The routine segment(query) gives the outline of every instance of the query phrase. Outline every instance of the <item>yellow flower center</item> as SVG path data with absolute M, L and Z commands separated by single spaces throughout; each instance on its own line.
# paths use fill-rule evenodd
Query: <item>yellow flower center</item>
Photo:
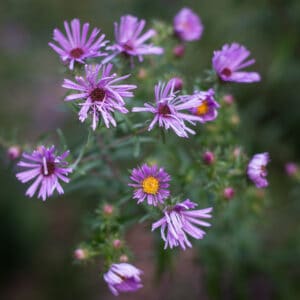
M 158 192 L 159 186 L 159 181 L 155 178 L 156 177 L 150 176 L 146 178 L 142 181 L 143 192 L 154 195 Z
M 197 107 L 197 111 L 196 114 L 200 116 L 204 115 L 208 113 L 209 109 L 208 101 L 206 100 L 205 100 Z

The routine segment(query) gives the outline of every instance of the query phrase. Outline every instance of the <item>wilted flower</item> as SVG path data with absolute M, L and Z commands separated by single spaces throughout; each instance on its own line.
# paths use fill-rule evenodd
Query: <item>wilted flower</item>
M 286 163 L 285 166 L 285 170 L 287 175 L 289 176 L 293 176 L 297 173 L 299 169 L 297 164 L 293 162 L 288 162 L 290 163 Z
M 161 83 L 155 86 L 155 100 L 156 102 L 153 106 L 145 102 L 144 107 L 135 107 L 131 110 L 134 112 L 150 112 L 154 114 L 154 119 L 150 124 L 148 128 L 149 131 L 152 130 L 155 124 L 158 123 L 159 127 L 163 127 L 168 130 L 170 127 L 178 136 L 187 138 L 189 133 L 194 134 L 196 133 L 185 125 L 185 121 L 186 121 L 194 125 L 194 121 L 200 121 L 201 119 L 197 116 L 191 114 L 179 112 L 185 110 L 189 110 L 196 106 L 199 102 L 197 97 L 191 96 L 176 96 L 176 92 L 174 90 L 176 81 L 172 78 L 167 84 Z
M 144 43 L 156 34 L 155 30 L 151 29 L 147 31 L 143 34 L 141 34 L 145 26 L 146 22 L 145 20 L 138 20 L 136 16 L 126 15 L 121 17 L 120 24 L 116 23 L 114 24 L 115 28 L 115 35 L 116 43 L 106 49 L 113 50 L 111 51 L 116 52 L 109 58 L 105 60 L 107 60 L 120 53 L 123 53 L 129 56 L 137 56 L 141 62 L 143 59 L 143 55 L 149 55 L 153 54 L 156 55 L 160 55 L 164 53 L 163 48 L 159 47 L 156 47 L 151 44 L 146 44 Z
M 209 90 L 205 92 L 201 91 L 202 92 L 197 92 L 193 95 L 197 101 L 196 105 L 191 109 L 191 112 L 195 115 L 199 117 L 199 122 L 204 123 L 215 120 L 218 114 L 218 113 L 217 109 L 221 106 L 215 101 L 214 96 L 214 91 L 213 89 L 209 89 Z
M 142 273 L 142 271 L 130 264 L 126 263 L 120 263 L 118 264 L 112 264 L 108 272 L 104 274 L 104 279 L 108 285 L 108 286 L 112 293 L 116 296 L 121 292 L 133 292 L 143 287 L 140 277 Z
M 245 47 L 236 43 L 230 45 L 226 44 L 222 47 L 222 50 L 214 51 L 214 55 L 212 61 L 213 67 L 217 73 L 220 78 L 224 81 L 239 82 L 248 83 L 260 81 L 260 75 L 255 72 L 244 72 L 238 71 L 255 63 L 255 59 L 252 59 L 245 61 L 248 57 L 250 53 Z
M 254 155 L 248 165 L 247 173 L 250 179 L 255 183 L 256 187 L 261 188 L 268 186 L 268 182 L 266 178 L 267 174 L 267 170 L 266 167 L 269 161 L 270 161 L 268 152 Z
M 133 198 L 138 200 L 138 204 L 142 202 L 146 199 L 149 205 L 157 206 L 159 203 L 163 203 L 165 199 L 169 197 L 170 192 L 167 188 L 169 187 L 170 175 L 162 168 L 158 168 L 156 165 L 150 166 L 144 163 L 141 167 L 133 169 L 130 179 L 136 183 L 131 183 L 128 185 L 135 188 L 134 196 Z
M 196 239 L 202 239 L 206 233 L 202 230 L 195 226 L 195 224 L 198 225 L 208 227 L 210 226 L 210 224 L 199 219 L 202 218 L 211 218 L 212 207 L 200 210 L 189 210 L 194 208 L 198 205 L 188 199 L 177 204 L 173 207 L 164 209 L 164 217 L 158 221 L 152 224 L 152 231 L 161 226 L 161 236 L 165 243 L 165 250 L 168 246 L 171 248 L 179 246 L 184 250 L 188 247 L 192 247 L 192 245 L 188 239 L 186 233 Z
M 50 42 L 49 45 L 55 51 L 59 54 L 63 62 L 69 62 L 69 68 L 73 70 L 75 62 L 84 63 L 86 59 L 91 58 L 108 55 L 105 53 L 103 53 L 99 50 L 106 45 L 108 41 L 104 41 L 105 35 L 101 34 L 99 37 L 100 30 L 96 28 L 93 29 L 91 34 L 88 39 L 89 23 L 85 23 L 82 28 L 82 32 L 81 33 L 80 22 L 78 19 L 73 19 L 71 22 L 71 31 L 67 21 L 64 22 L 64 25 L 67 36 L 66 36 L 58 29 L 54 29 L 53 38 L 59 45 L 59 46 Z
M 203 30 L 203 25 L 202 25 L 200 17 L 191 10 L 192 9 L 186 8 L 184 8 L 180 10 L 180 11 L 176 16 L 175 15 L 173 27 L 174 25 L 174 31 L 177 37 L 184 41 L 192 41 L 199 40 L 201 37 Z
M 79 120 L 82 122 L 86 120 L 89 114 L 92 118 L 92 127 L 95 131 L 99 120 L 99 115 L 101 115 L 106 127 L 109 128 L 110 124 L 116 127 L 116 122 L 112 115 L 113 111 L 118 111 L 124 114 L 128 112 L 128 111 L 125 107 L 124 97 L 133 97 L 131 90 L 135 89 L 136 85 L 127 85 L 129 84 L 120 85 L 116 83 L 129 77 L 130 75 L 119 77 L 118 78 L 116 73 L 111 74 L 112 64 L 107 65 L 85 66 L 85 71 L 86 75 L 85 78 L 78 76 L 75 77 L 76 82 L 66 79 L 64 80 L 63 87 L 69 89 L 79 91 L 76 93 L 66 96 L 65 101 L 69 101 L 82 99 L 86 102 L 78 104 L 82 107 L 79 113 Z M 100 70 L 100 78 L 98 78 Z
M 68 173 L 72 172 L 72 168 L 66 167 L 69 165 L 65 160 L 69 153 L 69 151 L 64 152 L 61 156 L 55 156 L 55 147 L 53 146 L 49 148 L 42 146 L 38 150 L 34 150 L 32 154 L 23 153 L 23 159 L 28 161 L 20 161 L 17 166 L 23 167 L 28 169 L 22 172 L 17 173 L 16 176 L 22 183 L 25 183 L 35 178 L 36 178 L 32 185 L 28 189 L 25 194 L 32 197 L 40 186 L 40 189 L 38 194 L 38 198 L 42 198 L 44 201 L 48 197 L 52 195 L 55 190 L 57 190 L 59 194 L 63 194 L 64 192 L 59 182 L 59 179 L 65 182 L 69 182 L 69 178 L 65 177 Z

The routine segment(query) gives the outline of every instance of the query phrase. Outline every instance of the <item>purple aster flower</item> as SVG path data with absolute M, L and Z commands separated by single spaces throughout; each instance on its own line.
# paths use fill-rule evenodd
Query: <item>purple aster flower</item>
M 26 183 L 31 180 L 35 179 L 31 186 L 27 189 L 26 194 L 27 196 L 32 197 L 40 186 L 38 197 L 44 200 L 52 195 L 55 190 L 60 194 L 64 193 L 63 189 L 59 182 L 59 179 L 67 183 L 69 182 L 69 178 L 65 176 L 72 172 L 72 168 L 66 167 L 69 165 L 65 160 L 69 153 L 69 151 L 64 152 L 62 155 L 58 156 L 55 153 L 55 146 L 48 148 L 41 146 L 31 154 L 23 153 L 23 159 L 26 161 L 19 161 L 18 166 L 28 169 L 26 171 L 20 172 L 15 175 L 22 183 Z
M 115 28 L 115 35 L 116 43 L 106 49 L 114 50 L 115 54 L 105 60 L 108 60 L 119 53 L 123 53 L 129 56 L 136 56 L 139 58 L 139 62 L 143 60 L 143 55 L 149 55 L 153 54 L 156 55 L 160 55 L 164 53 L 163 48 L 159 47 L 156 47 L 151 44 L 145 44 L 145 42 L 156 34 L 155 30 L 151 29 L 142 34 L 142 32 L 145 26 L 146 22 L 145 20 L 138 20 L 136 16 L 126 15 L 121 17 L 120 24 L 116 23 L 114 24 Z
M 106 127 L 109 128 L 110 124 L 116 127 L 116 122 L 112 115 L 115 110 L 124 114 L 128 112 L 128 111 L 125 107 L 124 97 L 133 97 L 131 90 L 135 89 L 136 85 L 131 85 L 125 84 L 121 85 L 116 83 L 129 77 L 131 75 L 126 75 L 118 78 L 116 73 L 111 73 L 113 65 L 109 64 L 107 65 L 85 65 L 85 71 L 86 75 L 85 78 L 79 76 L 75 77 L 76 82 L 66 79 L 64 80 L 63 87 L 69 89 L 78 91 L 76 93 L 66 96 L 65 101 L 69 101 L 81 99 L 85 100 L 85 103 L 80 103 L 81 109 L 79 112 L 79 121 L 84 122 L 90 114 L 92 118 L 92 127 L 95 131 L 99 120 L 99 115 L 101 115 Z
M 263 188 L 268 186 L 268 182 L 266 178 L 267 175 L 267 171 L 266 166 L 270 160 L 268 152 L 254 155 L 250 162 L 249 161 L 247 172 L 248 176 L 255 184 L 257 188 Z
M 84 63 L 86 59 L 91 58 L 108 55 L 99 50 L 106 45 L 108 41 L 104 41 L 105 35 L 103 34 L 99 36 L 100 30 L 95 27 L 88 39 L 89 22 L 84 24 L 81 31 L 80 25 L 80 21 L 77 19 L 73 19 L 71 22 L 71 31 L 67 21 L 64 22 L 64 25 L 67 36 L 66 36 L 58 29 L 54 29 L 53 36 L 54 41 L 58 43 L 59 46 L 53 43 L 49 43 L 50 47 L 59 54 L 63 62 L 69 62 L 69 68 L 73 70 L 75 62 Z
M 220 51 L 214 51 L 214 55 L 212 61 L 213 67 L 217 73 L 220 78 L 224 81 L 239 82 L 248 83 L 260 81 L 260 75 L 255 72 L 244 72 L 238 71 L 255 63 L 255 59 L 252 59 L 245 61 L 251 53 L 245 47 L 236 43 L 230 44 L 232 45 L 225 44 Z
M 191 96 L 176 96 L 175 87 L 176 81 L 172 78 L 167 84 L 161 83 L 155 86 L 155 100 L 156 102 L 153 106 L 145 102 L 144 107 L 135 107 L 131 110 L 134 112 L 150 112 L 154 114 L 154 119 L 150 124 L 148 130 L 152 130 L 155 124 L 158 123 L 159 127 L 163 127 L 168 130 L 170 127 L 178 136 L 188 138 L 188 133 L 195 134 L 195 131 L 189 128 L 185 125 L 185 121 L 193 125 L 195 125 L 194 121 L 200 121 L 201 119 L 197 116 L 187 113 L 182 113 L 181 110 L 189 110 L 196 106 L 199 101 L 197 97 Z
M 184 250 L 186 249 L 186 246 L 191 248 L 193 246 L 188 239 L 187 234 L 191 236 L 196 239 L 202 239 L 206 234 L 203 230 L 194 225 L 198 225 L 206 227 L 212 226 L 208 223 L 199 219 L 202 218 L 211 218 L 212 207 L 200 210 L 189 210 L 194 208 L 198 205 L 188 199 L 184 201 L 164 210 L 164 217 L 152 224 L 152 231 L 161 226 L 161 236 L 165 243 L 165 250 L 168 246 L 171 248 L 179 246 Z
M 203 31 L 203 26 L 200 17 L 191 10 L 192 9 L 186 8 L 182 8 L 179 12 L 175 17 L 173 27 L 174 25 L 174 31 L 177 37 L 181 39 L 183 41 L 193 41 L 198 40 L 201 38 Z
M 169 187 L 170 176 L 163 168 L 159 168 L 155 165 L 151 166 L 145 164 L 140 167 L 133 169 L 130 178 L 134 182 L 128 185 L 135 188 L 135 190 L 133 198 L 138 200 L 138 204 L 142 202 L 147 199 L 148 204 L 156 206 L 160 203 L 164 203 L 164 200 L 170 196 L 170 192 L 167 188 Z
M 210 89 L 206 92 L 198 92 L 193 95 L 194 96 L 195 96 L 198 101 L 197 105 L 191 109 L 192 114 L 193 114 L 199 117 L 199 122 L 204 123 L 215 120 L 218 114 L 218 113 L 217 109 L 221 106 L 215 101 L 214 96 L 214 89 Z
M 130 264 L 126 263 L 120 263 L 118 264 L 112 264 L 108 272 L 104 274 L 104 279 L 108 285 L 108 286 L 112 293 L 116 296 L 121 292 L 133 292 L 143 287 L 140 276 L 143 272 L 137 268 Z

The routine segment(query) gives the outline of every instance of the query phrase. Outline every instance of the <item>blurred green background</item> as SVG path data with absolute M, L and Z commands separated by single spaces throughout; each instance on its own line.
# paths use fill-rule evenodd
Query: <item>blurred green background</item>
M 188 45 L 184 68 L 193 77 L 205 68 L 210 68 L 213 49 L 219 49 L 224 43 L 236 41 L 247 46 L 256 60 L 255 68 L 262 76 L 262 83 L 250 85 L 233 85 L 231 90 L 237 100 L 241 116 L 240 130 L 242 142 L 250 154 L 266 151 L 270 152 L 272 160 L 270 172 L 272 202 L 257 233 L 259 249 L 256 253 L 260 257 L 250 258 L 239 256 L 230 270 L 224 269 L 221 253 L 216 253 L 216 261 L 221 259 L 220 268 L 215 271 L 223 275 L 211 277 L 209 292 L 205 286 L 205 274 L 197 269 L 187 270 L 186 278 L 181 274 L 175 282 L 187 299 L 300 299 L 300 257 L 299 223 L 300 203 L 300 186 L 285 176 L 283 165 L 287 161 L 300 161 L 300 99 L 300 0 L 218 0 L 202 1 L 150 0 L 54 0 L 50 1 L 32 0 L 0 0 L 0 61 L 1 119 L 0 135 L 10 139 L 14 134 L 14 128 L 18 129 L 17 137 L 24 143 L 33 141 L 45 131 L 55 131 L 56 127 L 66 128 L 66 134 L 71 142 L 82 132 L 78 123 L 61 105 L 64 92 L 61 85 L 63 71 L 56 54 L 47 45 L 52 36 L 52 30 L 56 27 L 62 28 L 63 21 L 77 17 L 102 29 L 109 39 L 113 39 L 113 23 L 127 12 L 149 20 L 155 18 L 171 23 L 174 15 L 184 6 L 190 7 L 201 16 L 205 29 L 202 40 Z M 94 207 L 97 199 L 90 201 L 83 199 L 64 198 L 43 203 L 35 199 L 28 199 L 23 196 L 24 187 L 17 183 L 14 177 L 13 166 L 2 152 L 2 162 L 0 166 L 0 224 L 1 245 L 0 299 L 44 300 L 53 299 L 110 299 L 107 290 L 98 274 L 99 270 L 97 260 L 94 265 L 80 267 L 72 262 L 72 252 L 76 244 L 84 235 L 82 217 Z M 143 299 L 183 299 L 179 294 L 169 293 L 160 284 L 156 296 L 149 285 L 145 287 Z M 174 278 L 164 279 L 164 284 L 172 289 Z M 131 296 L 125 299 L 140 299 L 135 297 Z M 221 293 L 212 293 L 217 288 Z M 222 276 L 227 272 L 233 276 Z

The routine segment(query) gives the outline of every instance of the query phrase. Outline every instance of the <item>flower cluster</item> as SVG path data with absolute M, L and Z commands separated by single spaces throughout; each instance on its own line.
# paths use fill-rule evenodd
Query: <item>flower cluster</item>
M 217 108 L 219 108 L 219 104 L 214 99 L 214 92 L 212 88 L 207 92 L 201 92 L 190 95 L 177 96 L 177 92 L 175 92 L 176 79 L 171 79 L 167 84 L 161 83 L 155 86 L 155 104 L 153 105 L 146 103 L 145 102 L 144 107 L 135 107 L 131 110 L 134 112 L 149 112 L 155 115 L 148 128 L 150 132 L 157 123 L 159 127 L 164 127 L 166 130 L 171 129 L 180 137 L 188 138 L 188 134 L 195 134 L 195 131 L 186 126 L 187 123 L 194 125 L 196 121 L 203 123 L 215 119 L 217 116 Z
M 79 152 L 78 158 L 70 167 L 67 161 L 69 150 L 58 156 L 55 146 L 50 147 L 40 146 L 30 154 L 24 152 L 18 166 L 26 169 L 16 174 L 17 179 L 23 183 L 33 180 L 25 194 L 32 198 L 35 194 L 44 201 L 56 191 L 60 194 L 64 193 L 61 182 L 69 183 L 68 175 L 75 170 L 81 175 L 90 169 L 91 162 L 95 157 L 108 166 L 116 177 L 114 162 L 109 156 L 112 145 L 105 145 L 97 129 L 102 122 L 105 128 L 116 127 L 105 140 L 117 139 L 121 143 L 129 137 L 137 137 L 139 130 L 152 131 L 155 127 L 175 133 L 174 140 L 179 141 L 178 137 L 187 138 L 200 132 L 202 128 L 215 127 L 226 118 L 217 100 L 220 99 L 219 86 L 227 82 L 251 83 L 260 81 L 260 74 L 241 70 L 255 63 L 255 59 L 248 59 L 250 51 L 238 43 L 224 44 L 221 50 L 214 51 L 212 62 L 214 82 L 204 80 L 205 84 L 195 84 L 195 88 L 189 92 L 183 86 L 184 78 L 163 76 L 151 81 L 151 90 L 154 82 L 158 82 L 154 87 L 154 100 L 149 100 L 147 93 L 142 104 L 136 99 L 133 91 L 138 91 L 144 87 L 126 83 L 136 73 L 130 71 L 134 66 L 134 59 L 141 63 L 147 55 L 162 55 L 166 52 L 158 40 L 150 41 L 160 31 L 153 28 L 145 29 L 147 22 L 131 15 L 126 15 L 114 24 L 115 39 L 111 44 L 99 28 L 90 29 L 90 23 L 81 24 L 77 18 L 64 23 L 65 33 L 58 29 L 54 29 L 53 41 L 48 44 L 60 57 L 69 70 L 70 78 L 65 78 L 62 85 L 67 91 L 64 101 L 73 103 L 80 122 L 88 122 L 94 132 L 94 147 L 89 148 L 94 155 L 87 156 L 90 166 L 77 170 L 88 142 Z M 152 232 L 160 227 L 160 234 L 164 244 L 164 249 L 180 247 L 184 250 L 192 247 L 191 238 L 202 240 L 206 233 L 203 229 L 212 225 L 206 220 L 212 218 L 213 207 L 195 209 L 200 204 L 187 199 L 178 201 L 178 197 L 171 196 L 170 185 L 171 177 L 164 168 L 153 164 L 143 164 L 132 170 L 130 177 L 131 181 L 128 185 L 133 188 L 133 199 L 151 214 L 156 210 L 162 218 L 153 217 Z M 97 242 L 91 244 L 103 243 L 94 252 L 101 250 L 108 268 L 103 277 L 113 295 L 125 292 L 136 291 L 142 287 L 141 279 L 142 271 L 128 262 L 128 258 L 117 222 L 111 222 L 118 210 L 117 206 L 108 203 L 103 205 L 101 227 L 97 233 Z M 200 17 L 189 8 L 184 8 L 174 17 L 173 30 L 168 36 L 178 44 L 172 51 L 177 58 L 182 57 L 187 42 L 200 40 L 204 28 Z M 257 188 L 266 188 L 268 184 L 266 167 L 270 160 L 268 153 L 255 154 L 247 166 L 247 175 Z M 217 155 L 211 151 L 205 151 L 206 145 L 201 150 L 203 154 L 201 161 L 206 169 L 213 170 L 218 165 Z M 232 200 L 239 189 L 226 183 L 219 187 L 218 194 L 224 200 Z M 96 254 L 87 247 L 80 247 L 73 253 L 76 260 L 82 261 Z M 14 146 L 9 149 L 8 155 L 12 160 L 21 156 L 21 148 Z M 285 171 L 292 176 L 298 172 L 297 165 L 288 164 Z M 232 95 L 227 95 L 222 102 L 234 107 Z M 143 122 L 135 125 L 130 118 L 130 113 Z M 146 114 L 151 116 L 150 120 L 143 119 Z M 122 73 L 127 65 L 132 68 Z M 186 140 L 181 139 L 182 143 L 188 147 Z M 131 62 L 122 65 L 125 59 Z M 209 180 L 215 180 L 212 174 Z M 213 126 L 206 125 L 211 121 Z
M 161 236 L 165 243 L 165 249 L 169 246 L 172 250 L 172 248 L 180 245 L 182 249 L 186 250 L 186 246 L 192 247 L 186 235 L 186 233 L 197 239 L 202 239 L 206 233 L 194 225 L 195 224 L 203 226 L 210 226 L 210 224 L 197 219 L 198 218 L 210 218 L 211 207 L 203 210 L 189 210 L 196 207 L 198 205 L 188 199 L 175 205 L 165 207 L 164 212 L 164 217 L 152 225 L 152 231 L 161 226 Z M 155 165 L 151 166 L 144 164 L 141 168 L 133 169 L 132 172 L 131 179 L 136 183 L 128 185 L 135 188 L 133 199 L 138 199 L 138 204 L 142 202 L 147 198 L 148 204 L 149 205 L 157 206 L 159 204 L 164 205 L 166 199 L 170 196 L 170 191 L 165 189 L 169 186 L 170 177 L 169 174 L 165 172 L 163 168 L 159 168 Z M 166 230 L 168 234 L 164 234 Z

